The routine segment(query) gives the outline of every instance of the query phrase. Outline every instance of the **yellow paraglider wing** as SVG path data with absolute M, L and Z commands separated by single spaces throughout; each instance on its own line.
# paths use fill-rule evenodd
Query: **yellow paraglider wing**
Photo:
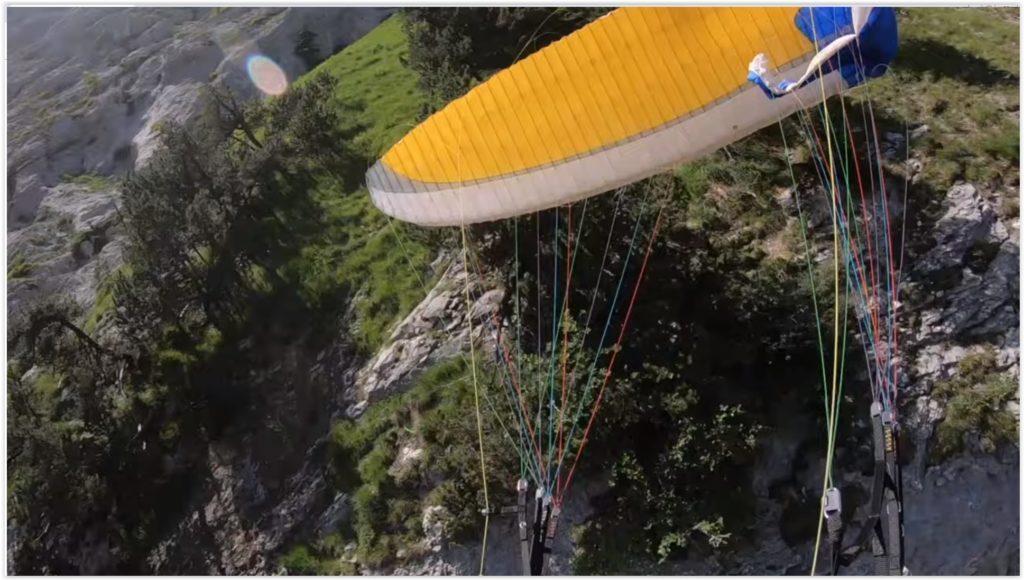
M 652 175 L 679 163 L 706 154 L 770 124 L 800 108 L 811 106 L 842 87 L 842 79 L 835 73 L 814 84 L 777 99 L 770 99 L 745 76 L 752 56 L 764 53 L 784 74 L 801 71 L 816 53 L 816 47 L 794 23 L 800 8 L 620 8 L 495 75 L 412 130 L 368 172 L 367 181 L 376 206 L 396 218 L 425 225 L 452 225 L 500 219 L 569 203 Z

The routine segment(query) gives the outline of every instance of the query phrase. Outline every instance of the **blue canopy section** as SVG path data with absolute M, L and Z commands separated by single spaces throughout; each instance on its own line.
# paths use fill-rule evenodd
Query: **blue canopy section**
M 891 8 L 872 8 L 855 42 L 850 43 L 835 54 L 801 84 L 806 85 L 822 75 L 838 70 L 848 86 L 852 87 L 884 74 L 898 50 L 899 42 L 895 10 Z M 794 23 L 802 33 L 821 49 L 839 37 L 854 33 L 853 10 L 848 7 L 806 7 L 799 10 Z M 768 97 L 773 99 L 799 87 L 788 81 L 782 81 L 775 90 L 757 71 L 751 71 L 747 78 L 762 88 Z

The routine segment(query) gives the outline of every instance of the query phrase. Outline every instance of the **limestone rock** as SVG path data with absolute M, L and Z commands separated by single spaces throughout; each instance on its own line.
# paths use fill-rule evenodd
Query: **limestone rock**
M 315 531 L 318 537 L 323 537 L 337 530 L 340 525 L 349 518 L 351 511 L 348 494 L 343 493 L 337 493 L 331 503 L 323 512 L 317 520 Z
M 946 198 L 947 212 L 937 221 L 933 235 L 935 246 L 924 256 L 917 260 L 917 269 L 924 273 L 936 272 L 945 268 L 962 266 L 966 254 L 977 241 L 987 239 L 998 216 L 991 204 L 983 199 L 975 187 L 968 183 L 961 183 L 954 186 L 947 192 Z
M 93 303 L 99 274 L 113 269 L 120 263 L 121 247 L 118 238 L 120 230 L 116 210 L 117 190 L 113 187 L 95 192 L 81 185 L 61 184 L 53 188 L 47 188 L 48 194 L 40 204 L 38 217 L 30 226 L 8 232 L 8 255 L 29 265 L 29 272 L 24 276 L 10 281 L 8 291 L 8 307 L 16 312 L 27 301 L 39 299 L 57 292 L 68 293 L 86 308 Z
M 443 506 L 426 506 L 423 511 L 422 522 L 425 546 L 432 552 L 438 552 L 446 545 L 448 525 L 452 516 Z
M 371 403 L 389 395 L 401 392 L 412 385 L 421 372 L 433 364 L 459 356 L 469 349 L 467 315 L 467 308 L 464 300 L 466 279 L 461 261 L 457 260 L 449 265 L 436 285 L 421 302 L 391 333 L 389 342 L 356 374 L 355 383 L 346 396 L 351 402 L 347 412 L 350 417 L 357 417 L 366 409 L 364 402 Z M 484 290 L 482 281 L 470 276 L 469 291 L 470 297 L 477 297 L 468 309 L 473 319 L 474 340 L 480 342 L 479 348 L 492 348 L 496 330 L 494 315 L 504 296 L 503 289 Z
M 311 31 L 320 54 L 326 57 L 363 35 L 394 10 L 389 8 L 12 8 L 8 13 L 10 28 L 8 63 L 8 248 L 11 256 L 20 255 L 33 266 L 31 276 L 11 283 L 7 307 L 16 310 L 25 302 L 59 291 L 72 293 L 85 308 L 92 306 L 99 277 L 120 263 L 119 231 L 107 228 L 103 249 L 92 239 L 70 241 L 110 223 L 120 192 L 112 185 L 99 191 L 67 183 L 67 177 L 85 174 L 112 176 L 143 167 L 152 155 L 161 121 L 185 122 L 199 111 L 201 87 L 213 78 L 230 86 L 243 99 L 261 96 L 245 73 L 245 57 L 261 52 L 275 60 L 292 80 L 307 70 L 294 51 L 300 31 Z

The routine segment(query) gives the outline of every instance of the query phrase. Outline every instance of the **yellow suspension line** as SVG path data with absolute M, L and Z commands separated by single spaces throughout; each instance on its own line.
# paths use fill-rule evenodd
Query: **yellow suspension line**
M 826 494 L 831 480 L 831 472 L 837 423 L 836 410 L 839 357 L 839 346 L 840 320 L 839 315 L 840 287 L 839 264 L 839 243 L 836 200 L 837 188 L 834 154 L 831 146 L 832 128 L 827 102 L 822 71 L 819 65 L 818 82 L 822 95 L 822 106 L 824 110 L 826 143 L 829 161 L 829 175 L 832 195 L 830 197 L 833 227 L 834 289 L 834 342 L 832 383 L 829 412 L 826 418 L 828 439 L 826 457 L 826 463 L 822 489 L 818 524 L 812 562 L 811 576 L 815 575 L 821 543 L 825 511 Z M 814 19 L 812 13 L 811 18 L 812 32 L 817 46 L 817 36 L 814 30 Z
M 483 485 L 485 518 L 480 560 L 479 575 L 483 575 L 485 564 L 490 511 L 483 439 L 482 420 L 480 409 L 479 389 L 475 359 L 475 347 L 473 337 L 472 308 L 469 289 L 469 266 L 465 223 L 461 223 L 461 230 L 464 270 L 464 293 L 469 334 L 470 352 L 470 363 L 472 375 L 478 438 L 482 481 Z

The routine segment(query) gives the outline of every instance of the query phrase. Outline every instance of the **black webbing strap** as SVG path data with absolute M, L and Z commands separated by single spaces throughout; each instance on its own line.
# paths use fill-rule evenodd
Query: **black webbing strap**
M 530 557 L 530 569 L 531 575 L 543 575 L 547 552 L 547 533 L 552 510 L 551 498 L 543 495 L 543 490 L 538 489 L 535 500 L 535 518 L 533 528 L 533 539 Z
M 839 512 L 829 519 L 829 545 L 831 552 L 832 574 L 837 574 L 840 566 L 849 566 L 870 544 L 875 561 L 876 575 L 904 575 L 904 538 L 902 504 L 902 481 L 898 459 L 898 445 L 891 412 L 883 411 L 880 403 L 876 402 L 871 405 L 871 415 L 873 430 L 875 469 L 867 518 L 863 524 L 854 542 L 846 548 L 838 550 L 842 540 L 841 504 L 837 503 Z M 826 517 L 828 517 L 828 498 L 826 498 Z M 837 497 L 839 490 L 834 490 Z
M 523 576 L 530 575 L 530 555 L 529 532 L 526 516 L 527 502 L 528 482 L 524 479 L 520 479 L 517 484 L 517 491 L 518 525 L 521 554 L 521 571 Z

